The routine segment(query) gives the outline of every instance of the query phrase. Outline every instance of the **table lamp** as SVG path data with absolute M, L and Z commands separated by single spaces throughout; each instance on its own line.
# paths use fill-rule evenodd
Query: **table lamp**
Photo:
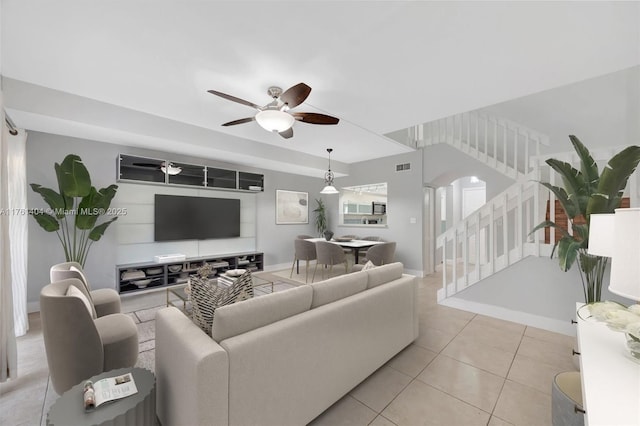
M 611 266 L 611 274 L 609 286 L 609 291 L 616 294 L 636 301 L 640 301 L 640 208 L 622 208 L 615 210 L 615 214 L 594 214 L 590 216 L 589 247 L 587 253 L 602 256 L 608 256 L 612 257 Z
M 640 300 L 640 208 L 615 209 L 614 240 L 612 262 L 609 290 L 614 293 L 636 301 Z

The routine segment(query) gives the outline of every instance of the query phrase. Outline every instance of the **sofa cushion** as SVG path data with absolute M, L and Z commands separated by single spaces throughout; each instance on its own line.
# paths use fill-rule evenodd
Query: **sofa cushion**
M 310 309 L 313 293 L 311 286 L 303 285 L 294 288 L 258 297 L 218 308 L 213 321 L 212 338 L 218 342 L 228 338 L 275 322 L 306 311 Z
M 367 270 L 372 269 L 376 267 L 371 260 L 368 260 L 364 265 L 361 270 Z
M 363 272 L 357 272 L 336 277 L 323 281 L 311 284 L 313 291 L 313 298 L 311 306 L 312 309 L 352 295 L 361 292 L 367 288 L 367 275 Z
M 403 265 L 399 262 L 393 263 L 377 267 L 363 272 L 368 275 L 368 283 L 367 288 L 372 288 L 380 285 L 394 280 L 402 277 L 403 271 Z
M 216 281 L 196 275 L 192 275 L 190 279 L 190 283 L 188 287 L 192 304 L 192 319 L 201 329 L 211 336 L 214 317 L 217 313 L 216 311 L 222 306 L 234 303 L 248 298 L 253 297 L 253 290 L 251 274 L 248 270 L 229 287 L 218 287 Z

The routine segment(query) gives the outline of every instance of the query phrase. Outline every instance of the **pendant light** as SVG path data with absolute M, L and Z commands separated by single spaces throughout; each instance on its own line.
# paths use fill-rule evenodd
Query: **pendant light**
M 325 174 L 324 178 L 325 182 L 325 187 L 319 192 L 322 194 L 338 194 L 339 192 L 333 185 L 334 175 L 330 167 L 330 156 L 333 149 L 329 148 L 328 147 L 327 151 L 329 155 L 329 165 L 328 170 Z

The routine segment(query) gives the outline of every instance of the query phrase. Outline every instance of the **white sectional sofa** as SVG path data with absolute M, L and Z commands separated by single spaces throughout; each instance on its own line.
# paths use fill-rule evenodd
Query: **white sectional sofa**
M 417 281 L 414 276 L 404 275 L 401 262 L 366 270 L 228 305 L 216 310 L 211 338 L 178 309 L 172 307 L 160 310 L 156 317 L 156 348 L 157 414 L 163 426 L 182 425 L 256 425 L 272 426 L 304 425 L 316 417 L 418 337 Z

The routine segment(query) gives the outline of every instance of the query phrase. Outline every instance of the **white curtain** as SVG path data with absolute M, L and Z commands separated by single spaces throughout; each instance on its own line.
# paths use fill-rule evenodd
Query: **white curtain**
M 17 358 L 16 337 L 14 328 L 13 307 L 10 236 L 9 195 L 9 172 L 7 163 L 9 136 L 4 118 L 4 111 L 1 91 L 0 94 L 0 109 L 2 121 L 2 130 L 0 134 L 0 214 L 0 229 L 0 383 L 8 379 L 17 377 Z
M 13 300 L 15 329 L 16 336 L 23 336 L 29 330 L 27 304 L 27 255 L 28 233 L 27 196 L 26 167 L 26 143 L 27 135 L 24 130 L 19 130 L 17 135 L 8 135 L 7 164 L 8 174 L 10 178 L 8 184 L 8 198 L 9 208 L 13 213 L 9 215 L 10 233 L 9 232 Z

